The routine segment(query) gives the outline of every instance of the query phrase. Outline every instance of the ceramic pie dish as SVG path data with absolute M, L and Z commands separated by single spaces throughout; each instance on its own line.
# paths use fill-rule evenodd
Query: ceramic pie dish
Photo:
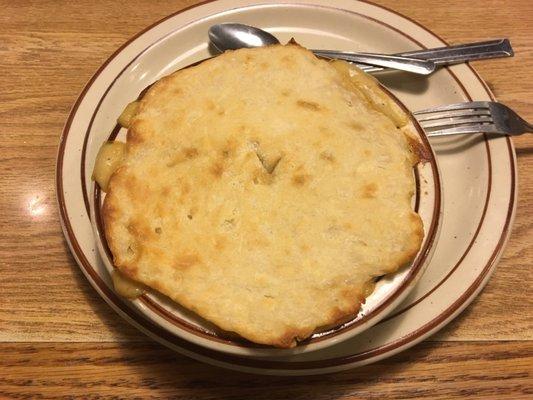
M 358 314 L 353 318 L 337 326 L 316 332 L 309 338 L 299 343 L 295 348 L 281 349 L 256 344 L 241 338 L 223 332 L 211 323 L 201 318 L 155 290 L 148 289 L 146 293 L 130 301 L 133 307 L 155 323 L 175 335 L 202 346 L 218 351 L 247 356 L 275 356 L 314 351 L 353 337 L 381 320 L 407 296 L 422 274 L 430 260 L 439 229 L 441 195 L 439 174 L 435 157 L 427 138 L 414 117 L 400 101 L 384 87 L 379 88 L 402 108 L 409 118 L 412 132 L 419 138 L 416 151 L 423 157 L 413 170 L 416 191 L 412 201 L 412 208 L 421 216 L 424 227 L 424 238 L 420 249 L 414 261 L 393 274 L 387 275 L 379 280 L 373 293 L 367 298 Z M 93 195 L 90 202 L 91 218 L 98 249 L 109 273 L 113 272 L 112 256 L 105 239 L 101 209 L 105 194 L 91 181 Z M 105 141 L 120 140 L 124 142 L 126 130 L 117 123 L 110 131 Z M 155 57 L 147 53 L 139 62 L 153 63 Z M 114 106 L 112 111 L 105 110 L 108 114 L 117 113 L 115 120 L 122 110 Z

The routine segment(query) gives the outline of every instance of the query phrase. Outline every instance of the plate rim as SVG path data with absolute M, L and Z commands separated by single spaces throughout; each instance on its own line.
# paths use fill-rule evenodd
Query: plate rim
M 401 350 L 415 344 L 443 325 L 446 320 L 452 318 L 468 305 L 475 294 L 482 289 L 483 285 L 494 269 L 493 265 L 497 262 L 508 239 L 515 213 L 516 203 L 517 176 L 516 171 L 516 158 L 512 141 L 506 137 L 507 146 L 509 153 L 511 176 L 511 187 L 509 203 L 504 225 L 497 243 L 486 265 L 476 279 L 460 297 L 447 309 L 442 312 L 435 318 L 415 331 L 383 347 L 388 347 L 398 344 L 397 342 L 405 342 L 394 348 Z M 59 204 L 62 227 L 72 252 L 80 265 L 82 260 L 78 258 L 79 254 L 75 252 L 76 245 L 85 259 L 72 231 L 72 227 L 66 225 L 67 221 L 70 224 L 63 196 L 62 179 L 58 166 L 62 163 L 63 153 L 66 143 L 66 136 L 78 108 L 86 93 L 96 79 L 105 68 L 109 62 L 133 41 L 146 32 L 170 18 L 191 9 L 210 3 L 215 0 L 209 0 L 183 9 L 169 15 L 142 30 L 117 49 L 99 68 L 83 89 L 71 110 L 61 136 L 56 167 L 56 188 Z M 359 2 L 368 4 L 380 9 L 387 11 L 413 23 L 445 44 L 448 43 L 437 35 L 414 20 L 386 7 L 380 6 L 365 0 L 359 0 Z M 486 84 L 479 75 L 470 65 L 466 64 L 483 87 L 490 98 L 495 99 Z M 112 305 L 95 285 L 94 277 L 90 278 L 87 271 L 82 268 L 83 273 L 88 277 L 90 282 L 107 302 Z M 462 88 L 465 96 L 470 97 L 468 92 L 452 70 L 446 68 Z M 323 365 L 326 360 L 304 361 L 300 363 L 306 364 L 305 369 L 313 368 L 310 363 L 318 362 Z M 422 46 L 417 40 L 389 25 L 384 23 L 386 25 L 402 34 Z M 343 357 L 345 361 L 340 364 L 335 362 L 335 366 L 343 365 L 354 362 L 353 358 L 346 361 L 347 357 Z M 490 158 L 490 151 L 485 134 L 485 141 Z M 261 360 L 260 365 L 264 368 L 265 360 Z M 293 362 L 290 369 L 298 368 Z M 362 14 L 358 14 L 364 17 L 372 19 L 372 17 Z M 209 355 L 202 355 L 201 351 L 197 358 L 204 356 L 209 357 Z M 232 367 L 241 369 L 245 368 L 238 365 Z M 388 349 L 384 349 L 381 353 L 387 353 Z M 70 241 L 71 235 L 74 239 L 74 243 Z M 483 217 L 479 225 L 483 226 Z M 243 357 L 237 357 L 241 362 Z M 373 349 L 368 352 L 362 354 L 376 351 Z M 313 4 L 299 4 L 304 6 Z M 487 191 L 487 198 L 491 192 Z M 281 372 L 288 372 L 282 368 Z M 224 365 L 229 368 L 233 365 Z M 379 22 L 383 24 L 383 21 L 375 20 Z M 378 357 L 378 354 L 370 357 Z M 266 372 L 254 370 L 254 372 Z M 465 254 L 469 251 L 468 247 Z M 117 309 L 116 305 L 112 308 Z

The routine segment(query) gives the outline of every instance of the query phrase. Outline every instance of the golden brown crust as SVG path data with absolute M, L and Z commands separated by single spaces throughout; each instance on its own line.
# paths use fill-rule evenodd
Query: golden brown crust
M 416 164 L 420 162 L 424 163 L 430 161 L 431 157 L 430 150 L 423 146 L 418 139 L 411 136 L 406 136 L 412 151 L 413 155 L 413 163 Z
M 253 342 L 281 347 L 292 347 L 318 329 L 341 323 L 356 315 L 376 276 L 392 272 L 414 259 L 423 238 L 421 218 L 411 210 L 410 202 L 414 188 L 412 166 L 416 163 L 406 115 L 383 96 L 376 82 L 343 63 L 320 61 L 300 46 L 292 45 L 231 52 L 161 79 L 145 93 L 129 126 L 125 164 L 111 178 L 103 209 L 106 238 L 117 268 L 131 278 L 161 292 L 226 331 L 235 332 Z

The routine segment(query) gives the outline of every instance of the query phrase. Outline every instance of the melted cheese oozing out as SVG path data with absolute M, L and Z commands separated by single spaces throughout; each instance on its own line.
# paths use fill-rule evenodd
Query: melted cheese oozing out
M 96 160 L 93 172 L 92 179 L 97 182 L 100 187 L 103 191 L 107 191 L 109 180 L 114 171 L 119 167 L 123 160 L 125 153 L 125 144 L 121 142 L 105 142 L 99 150 Z
M 143 285 L 134 281 L 122 274 L 122 273 L 115 269 L 112 274 L 112 279 L 115 290 L 120 296 L 130 299 L 135 299 L 144 294 L 145 290 Z
M 365 298 L 371 295 L 373 292 L 375 288 L 376 282 L 375 280 L 371 280 L 365 283 L 363 290 L 363 295 Z
M 139 104 L 138 100 L 133 102 L 129 103 L 125 108 L 121 114 L 118 119 L 118 123 L 123 127 L 125 128 L 129 128 L 129 126 L 134 116 L 137 114 Z

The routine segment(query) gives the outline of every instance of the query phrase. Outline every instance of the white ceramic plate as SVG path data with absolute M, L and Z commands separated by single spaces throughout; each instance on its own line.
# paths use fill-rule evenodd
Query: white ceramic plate
M 145 86 L 162 76 L 207 56 L 206 27 L 216 22 L 242 22 L 266 28 L 284 41 L 294 37 L 306 47 L 385 52 L 396 52 L 444 45 L 443 41 L 419 25 L 396 13 L 368 3 L 349 0 L 336 2 L 334 9 L 326 1 L 314 0 L 301 4 L 289 4 L 224 0 L 198 6 L 170 16 L 141 33 L 116 52 L 99 70 L 81 94 L 67 122 L 60 146 L 57 167 L 57 188 L 64 231 L 72 251 L 86 276 L 101 295 L 118 313 L 155 339 L 176 350 L 203 361 L 230 368 L 269 374 L 309 374 L 335 371 L 369 363 L 389 356 L 417 343 L 444 325 L 466 307 L 487 281 L 507 239 L 514 214 L 516 183 L 515 154 L 508 138 L 487 139 L 484 135 L 431 140 L 441 168 L 444 203 L 442 231 L 431 263 L 418 285 L 397 309 L 383 321 L 355 337 L 318 351 L 290 356 L 281 356 L 266 360 L 215 351 L 186 340 L 154 323 L 114 294 L 105 266 L 98 257 L 86 208 L 90 197 L 83 187 L 88 181 L 97 149 L 113 127 L 117 113 L 94 112 L 100 110 L 119 110 Z M 470 99 L 483 100 L 492 97 L 484 83 L 468 65 L 459 65 L 448 69 L 442 69 L 428 79 L 399 74 L 382 81 L 412 110 Z M 144 54 L 151 54 L 150 69 L 140 58 Z M 175 52 L 169 51 L 169 44 L 174 46 Z M 120 92 L 112 89 L 121 86 Z

